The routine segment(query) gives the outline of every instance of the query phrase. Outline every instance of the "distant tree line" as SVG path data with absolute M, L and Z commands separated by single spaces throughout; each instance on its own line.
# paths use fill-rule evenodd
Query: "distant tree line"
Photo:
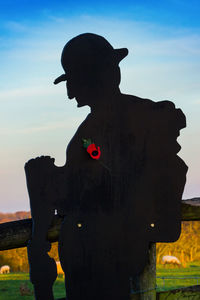
M 189 221 L 187 222 L 182 222 L 182 228 L 181 235 L 178 241 L 173 243 L 157 243 L 156 247 L 157 249 L 157 264 L 161 263 L 162 256 L 167 255 L 172 255 L 177 257 L 180 261 L 183 267 L 185 267 L 187 263 L 195 261 L 200 261 L 200 222 L 198 221 Z
M 11 213 L 1 213 L 0 211 L 0 223 L 10 222 L 13 221 L 17 220 L 26 219 L 31 217 L 30 211 L 26 212 L 28 211 L 17 211 L 19 212 Z
M 11 272 L 27 272 L 29 271 L 29 267 L 27 255 L 27 251 L 26 247 L 22 248 L 14 249 L 10 250 L 0 251 L 0 267 L 3 265 L 9 265 L 11 269 Z M 49 253 L 52 258 L 53 256 L 55 260 L 58 261 L 59 261 L 57 250 L 57 243 L 53 243 L 52 246 L 50 253 Z

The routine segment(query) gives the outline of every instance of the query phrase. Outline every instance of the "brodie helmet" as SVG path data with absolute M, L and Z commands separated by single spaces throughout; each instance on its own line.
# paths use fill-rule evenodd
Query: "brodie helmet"
M 73 38 L 64 46 L 61 57 L 61 62 L 65 73 L 55 79 L 54 84 L 58 84 L 59 82 L 67 80 L 67 71 L 70 65 L 75 69 L 79 70 L 81 66 L 81 68 L 86 67 L 87 70 L 91 70 L 98 66 L 107 66 L 110 64 L 118 65 L 121 60 L 129 53 L 127 48 L 114 49 L 108 41 L 102 36 L 91 33 L 84 33 Z

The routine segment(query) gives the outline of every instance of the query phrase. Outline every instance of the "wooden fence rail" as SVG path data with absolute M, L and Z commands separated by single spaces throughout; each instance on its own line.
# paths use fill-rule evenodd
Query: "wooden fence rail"
M 137 278 L 133 279 L 133 293 L 131 299 L 134 300 L 150 300 L 163 299 L 163 292 L 159 294 L 156 294 L 156 249 L 155 244 L 151 244 L 149 251 L 149 261 L 145 268 L 144 272 Z M 29 219 L 22 220 L 0 224 L 0 250 L 7 250 L 16 248 L 25 247 L 28 241 L 31 237 L 32 225 L 32 221 L 33 220 Z M 183 200 L 181 205 L 182 215 L 182 221 L 193 221 L 200 220 L 200 198 L 192 198 L 194 199 Z M 48 233 L 47 239 L 51 242 L 59 241 L 58 240 L 60 228 L 63 218 L 55 215 L 54 219 Z M 200 299 L 200 291 L 196 298 L 192 296 L 195 299 Z M 137 287 L 134 291 L 134 282 Z M 171 299 L 180 299 L 178 298 L 168 298 Z M 185 299 L 189 299 L 191 298 L 183 298 Z
M 26 219 L 0 224 L 0 250 L 7 250 L 16 248 L 25 247 L 28 241 L 31 237 L 32 225 L 32 219 Z M 200 220 L 200 198 L 195 198 L 191 199 L 182 201 L 182 220 L 185 221 Z M 58 240 L 60 228 L 63 218 L 55 215 L 53 222 L 48 232 L 48 239 L 50 242 L 54 242 Z

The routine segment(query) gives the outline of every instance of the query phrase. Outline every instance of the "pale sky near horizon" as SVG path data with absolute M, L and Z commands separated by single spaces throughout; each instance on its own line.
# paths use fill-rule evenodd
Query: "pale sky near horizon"
M 0 0 L 0 101 L 1 105 L 0 116 L 0 136 L 1 140 L 0 157 L 0 212 L 9 212 L 23 210 L 29 210 L 29 203 L 24 174 L 24 163 L 31 158 L 42 155 L 49 155 L 56 158 L 56 165 L 63 165 L 65 161 L 66 146 L 80 123 L 86 116 L 89 111 L 88 107 L 77 109 L 75 100 L 71 101 L 67 99 L 65 84 L 53 85 L 54 79 L 63 73 L 60 63 L 60 54 L 65 43 L 74 36 L 84 32 L 93 32 L 104 36 L 115 48 L 128 47 L 129 55 L 120 63 L 122 78 L 120 88 L 123 93 L 127 93 L 157 101 L 169 99 L 184 111 L 187 119 L 187 128 L 181 131 L 181 135 L 178 140 L 183 148 L 179 153 L 189 167 L 186 186 L 183 198 L 200 197 L 200 182 L 199 177 L 200 161 L 199 157 L 200 149 L 199 135 L 200 131 L 200 48 L 200 4 L 196 1 L 177 0 L 155 1 L 102 1 L 95 4 L 91 1 L 60 1 L 56 2 L 48 1 L 9 0 L 5 3 Z

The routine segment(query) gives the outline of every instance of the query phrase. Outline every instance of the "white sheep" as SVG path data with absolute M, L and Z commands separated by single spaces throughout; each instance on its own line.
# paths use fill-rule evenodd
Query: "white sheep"
M 5 265 L 1 267 L 0 270 L 0 274 L 3 274 L 10 273 L 10 266 L 6 265 Z
M 172 264 L 175 265 L 180 266 L 181 264 L 180 260 L 176 257 L 175 256 L 165 255 L 167 256 L 163 256 L 162 259 L 162 264 L 164 265 L 168 264 Z

